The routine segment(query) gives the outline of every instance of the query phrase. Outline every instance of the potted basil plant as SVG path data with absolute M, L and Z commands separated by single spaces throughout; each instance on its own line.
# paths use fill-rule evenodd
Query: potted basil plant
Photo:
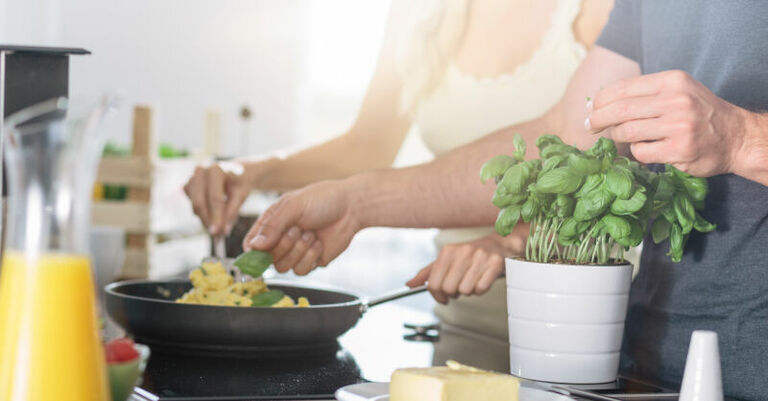
M 537 138 L 540 159 L 524 160 L 526 142 L 516 134 L 514 154 L 496 156 L 481 168 L 481 181 L 494 179 L 497 185 L 492 201 L 500 209 L 495 226 L 497 234 L 507 236 L 520 221 L 531 224 L 524 257 L 506 259 L 511 374 L 529 379 L 565 383 L 601 383 L 616 380 L 629 291 L 633 268 L 624 258 L 625 251 L 640 244 L 648 230 L 656 243 L 669 239 L 670 244 L 669 256 L 677 263 L 681 260 L 685 243 L 691 231 L 709 232 L 716 228 L 699 214 L 708 191 L 707 180 L 691 176 L 669 165 L 664 172 L 653 172 L 643 165 L 617 154 L 615 143 L 603 137 L 585 152 L 565 143 L 555 135 L 544 135 Z

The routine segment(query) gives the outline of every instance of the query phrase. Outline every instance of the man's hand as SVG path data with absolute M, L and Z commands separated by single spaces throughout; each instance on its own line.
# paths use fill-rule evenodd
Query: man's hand
M 242 248 L 267 251 L 273 254 L 278 271 L 284 272 L 293 269 L 296 274 L 303 275 L 308 273 L 316 267 L 327 264 L 347 248 L 353 236 L 362 228 L 352 212 L 353 206 L 352 193 L 343 181 L 325 181 L 285 194 L 262 215 L 252 227 L 244 239 Z
M 184 187 L 185 192 L 191 201 L 194 213 L 198 216 L 211 235 L 217 235 L 228 234 L 238 214 L 239 210 L 252 188 L 251 176 L 245 172 L 243 166 L 237 163 L 224 163 L 203 167 L 197 167 L 193 175 L 188 181 Z
M 447 245 L 440 252 L 436 260 L 418 272 L 418 274 L 406 283 L 411 288 L 427 283 L 429 290 L 435 300 L 443 304 L 447 303 L 450 298 L 454 298 L 460 295 L 479 295 L 487 292 L 493 282 L 503 273 L 505 257 L 519 255 L 524 251 L 525 241 L 527 228 L 521 226 L 521 230 L 516 229 L 514 233 L 507 237 L 502 237 L 496 234 L 492 234 L 473 241 Z
M 591 112 L 585 123 L 586 128 L 595 132 L 606 130 L 608 136 L 619 143 L 629 143 L 632 154 L 639 161 L 645 163 L 667 163 L 691 174 L 704 177 L 737 172 L 744 156 L 745 137 L 750 113 L 715 96 L 710 90 L 683 71 L 666 71 L 660 73 L 645 75 L 618 81 L 597 93 L 587 107 Z

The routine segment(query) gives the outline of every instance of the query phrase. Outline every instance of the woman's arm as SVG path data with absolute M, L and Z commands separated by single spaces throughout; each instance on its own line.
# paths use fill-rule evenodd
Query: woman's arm
M 397 41 L 408 14 L 408 3 L 404 1 L 394 1 L 390 9 L 383 43 L 375 70 L 355 121 L 347 132 L 331 140 L 311 147 L 284 158 L 273 157 L 256 161 L 241 160 L 242 169 L 227 171 L 218 165 L 198 168 L 185 186 L 185 190 L 191 201 L 195 212 L 213 236 L 227 232 L 249 192 L 255 188 L 263 189 L 286 190 L 298 188 L 320 180 L 344 178 L 363 171 L 390 167 L 406 135 L 410 122 L 408 116 L 400 111 L 399 103 L 402 84 L 395 66 Z
M 343 178 L 363 171 L 390 167 L 404 139 L 411 122 L 407 114 L 401 112 L 399 105 L 402 83 L 396 67 L 396 49 L 410 6 L 404 1 L 394 1 L 390 9 L 382 47 L 376 67 L 356 119 L 348 131 L 342 135 L 326 142 L 311 147 L 282 159 L 275 158 L 253 163 L 246 163 L 246 169 L 254 169 L 254 188 L 285 190 L 301 187 L 320 180 Z

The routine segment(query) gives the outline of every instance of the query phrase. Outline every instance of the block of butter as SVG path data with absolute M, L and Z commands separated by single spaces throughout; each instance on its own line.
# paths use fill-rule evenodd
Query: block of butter
M 390 394 L 390 401 L 475 401 L 479 400 L 490 401 L 518 401 L 519 379 L 509 375 L 486 371 L 460 364 L 454 361 L 448 361 L 445 367 L 415 368 L 398 369 L 392 374 L 389 388 Z

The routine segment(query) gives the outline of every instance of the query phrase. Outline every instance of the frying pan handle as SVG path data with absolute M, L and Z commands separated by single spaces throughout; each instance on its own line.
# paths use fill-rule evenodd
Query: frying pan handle
M 361 313 L 365 312 L 371 307 L 387 302 L 427 291 L 427 285 L 418 286 L 418 287 L 410 288 L 398 289 L 378 297 L 377 297 L 364 301 L 361 306 Z

